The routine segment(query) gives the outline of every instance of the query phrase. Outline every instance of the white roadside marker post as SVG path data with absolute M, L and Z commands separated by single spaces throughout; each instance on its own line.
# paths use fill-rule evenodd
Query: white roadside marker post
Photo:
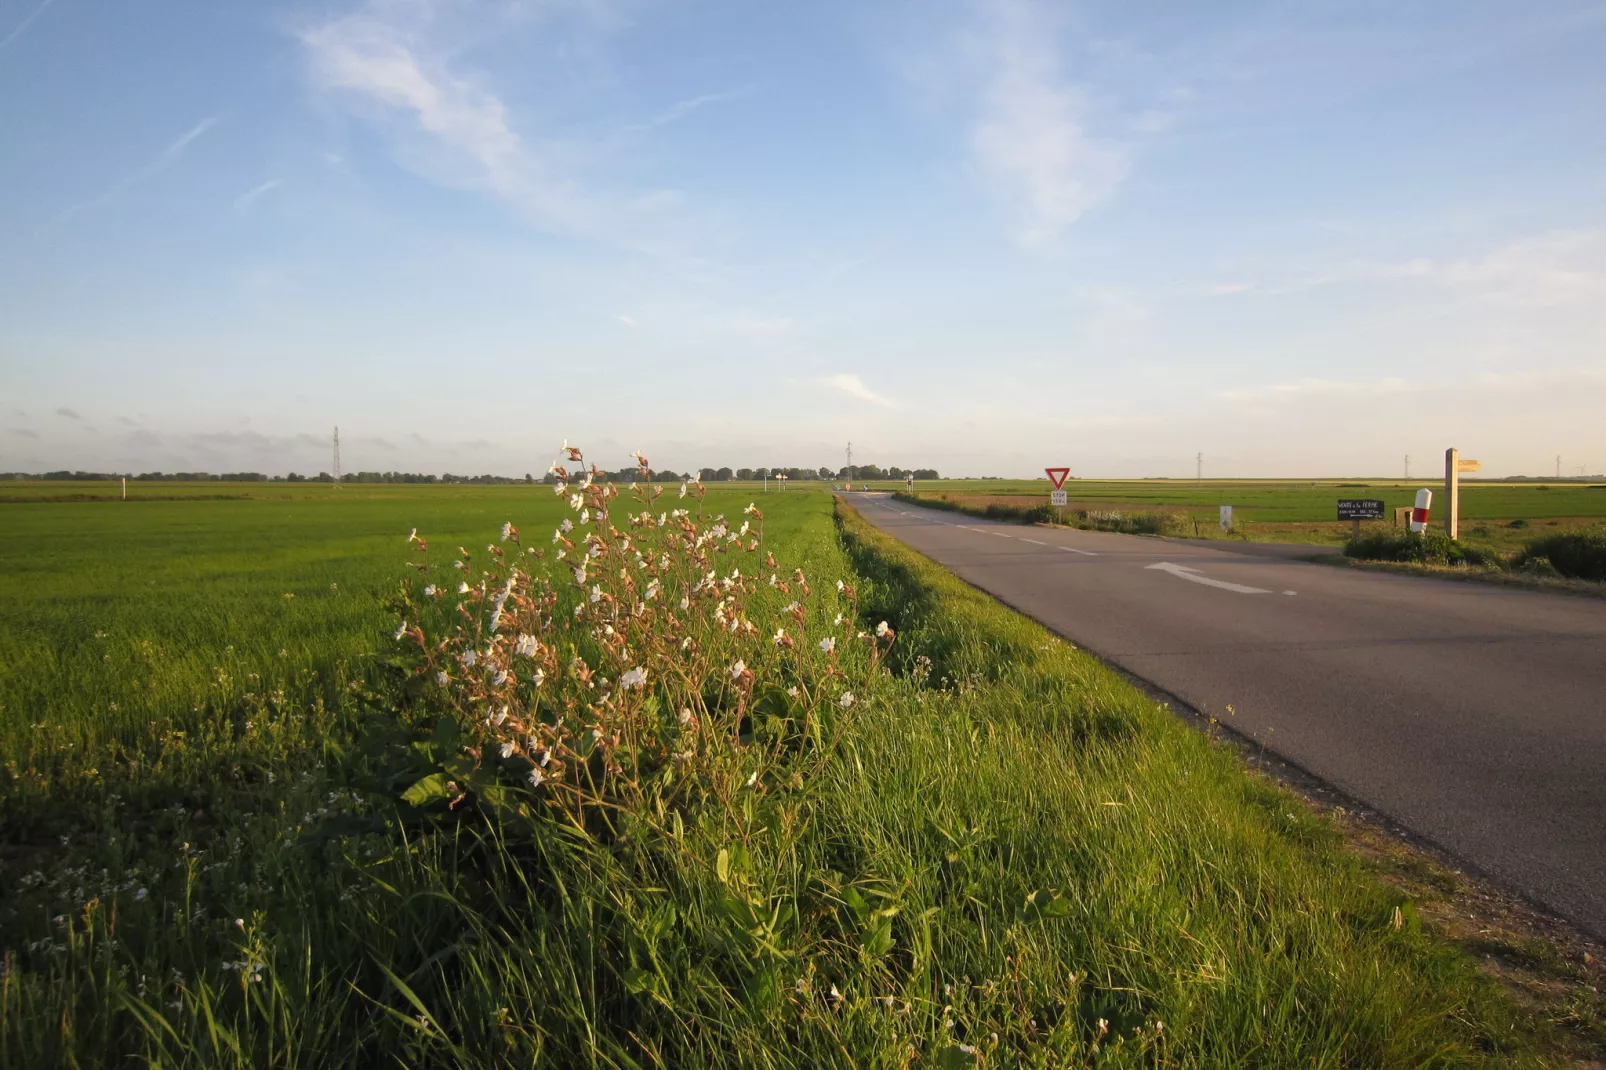
M 1426 530 L 1428 522 L 1433 492 L 1425 487 L 1417 491 L 1415 499 L 1415 505 L 1411 511 L 1410 522 L 1410 530 L 1413 534 L 1422 535 Z

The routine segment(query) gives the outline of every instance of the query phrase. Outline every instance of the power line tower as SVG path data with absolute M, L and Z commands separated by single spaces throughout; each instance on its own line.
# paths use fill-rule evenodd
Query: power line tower
M 338 487 L 341 483 L 342 478 L 338 426 L 335 426 L 333 436 L 332 459 L 332 477 L 334 485 Z
M 1410 478 L 1410 456 L 1408 453 L 1404 458 L 1404 479 L 1408 481 Z
M 853 468 L 852 444 L 849 440 L 846 449 L 846 466 L 848 474 L 847 481 L 850 486 L 854 478 Z
M 1560 455 L 1557 455 L 1556 460 L 1556 477 L 1559 481 L 1561 477 L 1562 467 L 1562 459 Z
M 1199 452 L 1196 456 L 1196 482 L 1202 483 L 1202 452 Z

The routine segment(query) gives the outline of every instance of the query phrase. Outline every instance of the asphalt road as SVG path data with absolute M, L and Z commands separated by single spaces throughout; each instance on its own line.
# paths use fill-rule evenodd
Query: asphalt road
M 884 497 L 852 495 L 865 519 L 1072 641 L 1170 693 L 1596 935 L 1606 936 L 1606 601 L 1340 568 L 1300 560 L 1318 548 L 1194 542 L 1004 524 L 905 505 Z

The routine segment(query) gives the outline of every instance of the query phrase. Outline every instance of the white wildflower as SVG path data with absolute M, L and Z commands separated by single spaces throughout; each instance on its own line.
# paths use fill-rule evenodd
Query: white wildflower
M 746 662 L 739 659 L 730 667 L 730 672 L 733 679 L 740 679 L 747 670 Z
M 661 590 L 661 585 L 655 577 L 648 585 L 644 593 L 644 601 L 651 601 Z
M 836 641 L 834 637 L 826 637 L 820 640 L 819 645 L 820 650 L 826 654 L 830 654 L 834 653 L 835 645 Z
M 534 657 L 537 653 L 540 645 L 534 636 L 522 632 L 515 641 L 514 653 L 521 656 Z
M 890 630 L 888 622 L 883 620 L 876 627 L 875 633 L 878 637 L 885 638 Z
M 682 498 L 686 497 L 688 492 L 688 482 L 683 481 L 679 489 L 679 497 Z
M 836 582 L 836 588 L 839 593 L 844 591 L 845 585 L 843 581 L 839 579 Z
M 539 767 L 533 767 L 528 775 L 528 780 L 532 788 L 539 787 L 545 778 L 544 775 Z
M 444 671 L 438 671 L 435 676 L 435 681 L 438 686 L 446 687 L 450 681 L 448 674 Z
M 500 754 L 503 759 L 511 758 L 515 751 L 515 744 L 511 742 L 502 743 L 500 750 Z
M 538 688 L 543 684 L 545 677 L 545 673 L 543 669 L 537 668 L 531 676 L 531 681 L 534 686 Z
M 466 594 L 471 590 L 470 585 L 466 582 L 461 582 L 457 590 L 457 593 L 462 594 Z
M 856 699 L 852 692 L 844 692 L 839 700 L 839 705 L 844 709 L 850 708 L 855 703 Z
M 433 598 L 437 595 L 438 589 L 432 584 L 430 585 L 426 585 L 423 592 L 426 597 Z
M 581 510 L 583 503 L 582 495 L 578 493 L 570 494 L 569 503 L 570 508 L 576 511 Z
M 511 522 L 504 522 L 501 529 L 500 540 L 505 542 L 511 537 L 513 529 Z
M 599 585 L 593 585 L 590 594 L 590 602 L 594 604 L 600 601 L 602 597 L 602 593 Z
M 404 620 L 400 625 L 396 631 L 394 637 L 396 640 L 400 640 L 407 633 L 408 627 L 408 623 Z
M 472 668 L 478 659 L 478 654 L 471 649 L 464 652 L 459 659 L 465 668 Z
M 619 686 L 624 689 L 641 687 L 645 685 L 647 677 L 647 670 L 643 667 L 636 667 L 622 674 L 619 679 Z

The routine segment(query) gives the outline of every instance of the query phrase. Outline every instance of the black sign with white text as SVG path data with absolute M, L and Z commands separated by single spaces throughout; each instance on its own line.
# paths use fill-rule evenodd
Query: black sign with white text
M 1381 519 L 1385 517 L 1383 500 L 1358 499 L 1360 500 L 1338 500 L 1337 505 L 1337 520 L 1370 520 Z

